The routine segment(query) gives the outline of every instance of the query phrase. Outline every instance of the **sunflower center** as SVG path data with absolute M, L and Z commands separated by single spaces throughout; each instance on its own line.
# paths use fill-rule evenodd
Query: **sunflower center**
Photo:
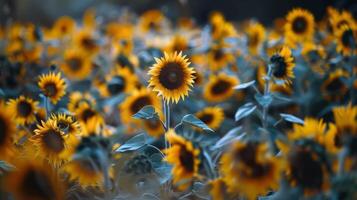
M 25 117 L 29 116 L 32 112 L 32 108 L 31 104 L 25 101 L 20 101 L 17 105 L 17 109 L 18 113 L 21 117 Z
M 146 120 L 145 123 L 149 128 L 154 129 L 155 129 L 161 126 L 161 124 L 159 120 L 152 118 L 153 119 Z
M 143 96 L 138 98 L 131 104 L 130 109 L 131 113 L 136 113 L 145 106 L 147 105 L 151 105 L 152 103 L 151 98 L 150 98 L 147 96 Z
M 348 22 L 344 19 L 342 20 L 340 20 L 337 24 L 337 28 L 340 29 L 343 25 L 347 25 L 348 27 Z
M 338 134 L 336 134 L 334 138 L 334 145 L 339 148 L 342 147 L 343 143 L 342 142 L 342 136 Z
M 211 114 L 205 113 L 207 114 L 204 114 L 198 117 L 198 118 L 206 124 L 210 124 L 213 120 L 214 118 L 212 114 Z
M 256 147 L 254 144 L 250 143 L 248 143 L 247 146 L 237 151 L 236 152 L 234 156 L 235 156 L 235 160 L 239 162 L 242 162 L 248 166 L 253 166 L 257 165 L 255 160 L 256 154 Z
M 56 84 L 51 82 L 52 83 L 48 83 L 44 86 L 45 94 L 47 97 L 52 97 L 56 95 L 57 91 L 57 89 Z
M 286 68 L 287 66 L 283 57 L 279 55 L 273 55 L 271 58 L 271 62 L 273 65 L 273 75 L 278 78 L 284 78 L 282 77 L 286 76 L 287 70 Z
M 347 29 L 349 30 L 344 31 L 341 38 L 341 43 L 342 41 L 343 46 L 347 47 L 351 47 L 354 41 L 353 34 L 352 30 L 351 29 Z
M 87 49 L 92 50 L 96 48 L 96 41 L 92 38 L 88 37 L 84 37 L 81 41 L 82 46 Z
M 82 60 L 79 58 L 71 58 L 67 60 L 67 63 L 69 67 L 72 71 L 79 71 L 81 69 L 82 65 Z
M 257 178 L 262 177 L 268 174 L 268 173 L 271 169 L 271 164 L 267 163 L 263 164 L 257 163 L 249 167 L 249 171 L 245 171 L 244 170 L 243 175 L 247 176 L 251 178 Z
M 89 120 L 91 118 L 96 115 L 96 112 L 89 108 L 87 109 L 85 109 L 82 114 L 82 118 L 84 122 L 85 120 L 85 122 Z
M 214 58 L 215 61 L 220 60 L 224 58 L 224 53 L 222 49 L 218 49 L 213 52 Z
M 292 28 L 295 33 L 301 34 L 305 32 L 307 27 L 307 20 L 303 17 L 298 17 L 293 21 L 292 26 Z
M 323 181 L 323 171 L 322 164 L 318 161 L 313 159 L 313 157 L 311 153 L 307 151 L 302 150 L 298 150 L 291 155 L 290 154 L 289 160 L 290 164 L 291 172 L 293 179 L 297 181 L 298 184 L 305 188 L 313 188 L 320 189 L 322 185 Z
M 64 148 L 63 139 L 59 132 L 53 130 L 49 130 L 43 137 L 43 142 L 47 148 L 51 150 L 56 153 L 57 153 L 61 152 Z
M 25 174 L 25 175 L 20 186 L 21 190 L 25 196 L 31 197 L 34 199 L 42 199 L 47 200 L 52 199 L 55 197 L 55 193 L 52 187 L 50 179 L 45 174 L 40 171 L 32 169 Z
M 218 82 L 214 84 L 211 90 L 213 94 L 218 94 L 216 95 L 223 94 L 232 88 L 232 86 L 229 81 L 223 80 L 219 80 Z
M 68 132 L 70 128 L 70 124 L 67 122 L 63 120 L 59 121 L 57 124 L 59 129 L 65 132 Z
M 248 46 L 253 46 L 254 47 L 255 45 L 256 47 L 259 42 L 259 38 L 257 33 L 254 33 L 249 37 L 248 42 Z
M 0 145 L 1 145 L 5 142 L 7 135 L 7 125 L 5 119 L 1 118 L 0 119 Z
M 186 148 L 182 147 L 180 148 L 181 150 L 179 155 L 179 159 L 181 164 L 185 169 L 185 170 L 189 172 L 193 172 L 194 168 L 194 154 L 193 156 L 192 152 L 188 151 Z
M 109 91 L 111 95 L 118 94 L 124 91 L 125 87 L 125 79 L 123 77 L 119 76 L 114 76 L 116 77 L 113 77 L 110 81 L 107 86 L 108 90 Z
M 344 85 L 344 84 L 340 78 L 336 78 L 334 79 L 329 83 L 326 85 L 326 90 L 332 93 L 333 92 L 340 91 L 342 87 L 343 89 Z
M 172 90 L 180 88 L 184 83 L 185 74 L 182 67 L 179 63 L 171 62 L 169 62 L 162 68 L 160 73 L 159 76 L 159 82 L 167 89 Z

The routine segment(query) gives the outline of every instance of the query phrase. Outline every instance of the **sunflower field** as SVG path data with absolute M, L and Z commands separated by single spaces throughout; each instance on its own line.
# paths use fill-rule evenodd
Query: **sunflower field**
M 321 21 L 316 19 L 311 11 L 296 7 L 274 22 L 273 26 L 266 26 L 254 19 L 237 22 L 227 20 L 221 12 L 212 12 L 206 24 L 197 24 L 193 18 L 170 19 L 160 10 L 148 10 L 140 15 L 130 12 L 123 12 L 112 18 L 101 17 L 94 9 L 90 9 L 79 19 L 63 15 L 50 26 L 40 26 L 35 23 L 10 22 L 0 28 L 0 200 L 61 200 L 66 199 L 141 200 L 176 199 L 233 200 L 328 199 L 357 200 L 357 21 L 349 11 L 328 7 Z

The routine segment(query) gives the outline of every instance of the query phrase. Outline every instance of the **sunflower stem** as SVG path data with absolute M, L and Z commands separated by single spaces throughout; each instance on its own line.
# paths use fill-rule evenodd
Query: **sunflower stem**
M 344 172 L 345 163 L 346 157 L 348 154 L 349 150 L 347 146 L 345 145 L 342 149 L 338 156 L 338 175 L 342 175 Z
M 170 116 L 171 118 L 170 111 L 170 103 L 165 101 L 164 99 L 164 108 L 165 120 L 165 124 L 166 130 L 167 132 L 170 128 Z M 168 142 L 165 136 L 165 148 L 168 148 L 169 146 Z
M 45 100 L 45 105 L 46 115 L 46 119 L 48 119 L 50 114 L 50 104 L 49 99 L 46 95 Z

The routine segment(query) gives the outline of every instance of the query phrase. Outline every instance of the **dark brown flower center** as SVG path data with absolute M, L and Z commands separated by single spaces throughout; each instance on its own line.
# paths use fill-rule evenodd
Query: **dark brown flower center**
M 179 64 L 181 63 L 169 62 L 161 69 L 159 76 L 159 82 L 167 89 L 172 90 L 177 89 L 183 86 L 185 77 L 185 72 L 184 74 L 183 67 Z
M 285 59 L 281 56 L 277 54 L 276 54 L 271 57 L 271 62 L 273 65 L 273 75 L 278 78 L 282 78 L 286 76 L 287 74 L 287 64 L 285 63 Z
M 88 120 L 96 115 L 96 112 L 90 108 L 86 108 L 88 109 L 85 109 L 82 113 L 81 117 L 83 121 L 87 122 Z
M 147 105 L 151 105 L 152 103 L 151 98 L 147 96 L 142 96 L 138 98 L 131 104 L 130 109 L 131 113 L 135 114 L 136 113 L 145 106 Z
M 230 90 L 232 87 L 231 83 L 225 80 L 221 79 L 217 81 L 213 86 L 211 90 L 213 94 L 214 94 L 218 95 L 223 94 Z
M 31 115 L 32 111 L 32 106 L 29 102 L 25 101 L 20 101 L 17 105 L 17 111 L 19 116 L 24 117 L 29 117 L 27 116 Z
M 259 38 L 257 33 L 253 33 L 248 39 L 248 46 L 254 47 L 258 45 L 259 41 Z
M 56 153 L 57 153 L 61 152 L 64 148 L 64 141 L 61 135 L 60 136 L 60 132 L 53 130 L 49 130 L 48 132 L 43 135 L 43 142 L 46 147 L 47 148 Z
M 213 51 L 214 59 L 214 60 L 218 61 L 224 58 L 224 54 L 225 55 L 222 49 L 219 48 L 219 49 Z
M 83 62 L 82 61 L 80 58 L 72 57 L 74 58 L 71 58 L 66 61 L 67 63 L 67 64 L 71 70 L 72 71 L 76 72 L 80 70 L 82 67 Z
M 193 153 L 189 151 L 184 147 L 182 146 L 180 149 L 179 159 L 181 164 L 185 169 L 185 170 L 189 172 L 193 172 L 194 170 L 194 157 Z
M 123 77 L 119 76 L 114 76 L 116 77 L 113 77 L 110 81 L 107 86 L 109 93 L 112 95 L 118 94 L 124 91 L 125 87 L 125 79 Z
M 48 83 L 44 86 L 44 92 L 47 97 L 54 97 L 57 93 L 58 92 L 56 84 L 52 82 Z
M 353 46 L 354 40 L 353 33 L 351 29 L 347 29 L 349 30 L 345 30 L 342 35 L 341 40 L 341 41 L 343 45 L 343 46 L 348 47 L 349 47 Z
M 297 19 L 296 17 L 292 23 L 292 28 L 294 32 L 294 33 L 301 34 L 305 32 L 307 28 L 307 21 L 305 17 L 297 17 Z
M 238 162 L 242 162 L 248 166 L 255 166 L 256 164 L 256 159 L 255 161 L 256 155 L 256 150 L 257 146 L 256 145 L 252 143 L 247 143 L 246 146 L 239 150 L 235 152 L 235 160 Z
M 198 117 L 198 118 L 206 124 L 208 125 L 213 122 L 214 116 L 210 113 L 206 113 L 202 115 Z
M 341 89 L 345 87 L 345 86 L 341 79 L 337 77 L 338 78 L 335 78 L 326 85 L 326 89 L 327 91 L 332 93 L 333 92 L 341 92 Z
M 22 181 L 20 186 L 22 195 L 32 199 L 50 200 L 55 198 L 55 193 L 50 180 L 47 176 L 47 175 L 40 171 L 34 169 L 30 169 L 25 175 Z
M 7 122 L 6 122 L 4 118 L 3 120 L 3 116 L 1 116 L 0 121 L 0 146 L 3 145 L 6 140 L 7 136 L 8 133 L 6 132 L 8 131 L 7 128 Z
M 97 48 L 96 42 L 93 38 L 89 37 L 84 37 L 83 39 L 82 37 L 81 44 L 85 49 L 89 50 L 93 50 Z

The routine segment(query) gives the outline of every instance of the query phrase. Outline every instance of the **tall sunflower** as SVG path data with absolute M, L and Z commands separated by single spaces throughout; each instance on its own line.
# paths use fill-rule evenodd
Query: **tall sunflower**
M 196 113 L 197 118 L 198 118 L 211 128 L 214 129 L 218 129 L 223 121 L 224 119 L 224 113 L 222 108 L 215 106 L 217 107 L 207 107 L 200 111 Z
M 6 179 L 6 184 L 5 186 L 6 190 L 14 195 L 15 199 L 20 200 L 61 200 L 65 198 L 65 189 L 64 184 L 61 180 L 59 176 L 54 169 L 50 166 L 46 165 L 39 161 L 33 160 L 27 160 L 25 161 L 19 161 L 15 164 L 16 170 L 12 171 Z
M 0 101 L 0 159 L 6 159 L 10 152 L 11 146 L 11 140 L 14 135 L 16 128 L 16 127 L 13 121 L 11 120 L 12 116 L 10 112 L 8 112 L 8 108 L 6 107 L 4 102 Z
M 174 130 L 170 129 L 166 134 L 167 138 L 171 145 L 171 147 L 165 150 L 166 157 L 165 160 L 169 163 L 173 165 L 172 171 L 173 179 L 173 183 L 177 185 L 178 189 L 183 190 L 187 189 L 191 184 L 191 180 L 198 175 L 200 160 L 199 161 L 200 150 L 195 148 L 191 142 L 180 136 L 176 134 Z
M 14 118 L 16 123 L 20 125 L 29 124 L 30 124 L 36 121 L 36 118 L 35 113 L 37 112 L 38 108 L 38 102 L 33 100 L 30 98 L 22 96 L 18 97 L 20 98 L 9 100 L 8 105 L 9 111 Z
M 337 44 L 336 48 L 337 52 L 341 52 L 344 56 L 354 55 L 357 51 L 356 50 L 351 48 L 355 47 L 357 43 L 356 42 L 357 37 L 356 34 L 356 30 L 352 28 L 347 26 L 348 25 L 343 25 L 340 29 L 336 31 L 336 38 Z
M 270 57 L 270 62 L 272 66 L 272 74 L 274 78 L 278 79 L 283 80 L 286 82 L 290 83 L 290 78 L 294 78 L 293 68 L 295 67 L 294 58 L 291 51 L 288 47 L 284 46 L 274 54 Z
M 234 76 L 230 76 L 223 73 L 221 73 L 217 75 L 212 75 L 209 79 L 208 83 L 204 86 L 203 95 L 206 100 L 210 102 L 220 102 L 226 100 L 231 97 L 234 93 L 234 91 L 233 87 L 238 84 L 239 84 L 239 80 Z
M 72 79 L 77 79 L 81 80 L 86 78 L 90 75 L 92 68 L 92 64 L 90 59 L 84 55 L 81 51 L 75 50 L 67 50 L 64 55 L 64 59 L 62 63 L 60 65 L 61 70 L 63 71 L 66 76 Z
M 40 88 L 44 95 L 50 99 L 53 104 L 55 104 L 65 95 L 66 91 L 65 91 L 67 86 L 66 85 L 65 81 L 61 77 L 61 73 L 58 73 L 56 74 L 52 72 L 49 72 L 51 73 L 41 75 L 39 78 L 39 80 L 38 84 Z
M 289 12 L 286 17 L 285 30 L 285 34 L 288 40 L 299 41 L 299 42 L 304 41 L 311 41 L 313 37 L 315 29 L 315 27 L 314 16 L 307 10 L 299 8 L 296 8 Z
M 190 62 L 188 62 L 188 59 L 180 53 L 167 53 L 165 52 L 163 57 L 159 59 L 155 58 L 156 62 L 150 69 L 148 73 L 150 75 L 149 86 L 150 87 L 161 96 L 168 102 L 173 102 L 177 103 L 181 98 L 184 99 L 184 97 L 188 95 L 188 93 L 193 85 L 194 81 L 194 77 L 193 75 L 195 72 L 193 68 L 189 67 Z
M 241 194 L 249 199 L 256 199 L 259 195 L 263 195 L 271 189 L 277 189 L 281 171 L 284 167 L 284 162 L 279 158 L 273 156 L 268 153 L 267 145 L 263 144 L 258 144 L 250 142 L 248 143 L 244 143 L 237 141 L 232 144 L 230 148 L 222 157 L 220 170 L 230 193 L 235 194 Z

